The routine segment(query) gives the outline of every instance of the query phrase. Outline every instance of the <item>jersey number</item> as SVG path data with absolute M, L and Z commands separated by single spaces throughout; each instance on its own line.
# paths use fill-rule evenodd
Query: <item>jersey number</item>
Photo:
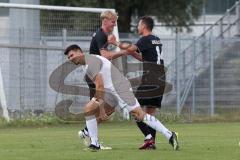
M 156 46 L 156 51 L 158 56 L 157 60 L 157 64 L 161 64 L 161 61 L 160 60 L 162 59 L 159 46 Z

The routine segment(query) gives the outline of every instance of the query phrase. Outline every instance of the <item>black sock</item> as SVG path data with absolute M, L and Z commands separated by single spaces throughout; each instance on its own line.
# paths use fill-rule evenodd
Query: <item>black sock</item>
M 136 121 L 137 125 L 144 135 L 145 137 L 150 134 L 151 134 L 151 133 L 149 129 L 148 124 L 147 126 L 144 122 L 140 121 Z
M 150 126 L 148 127 L 153 138 L 155 139 L 156 135 L 156 130 L 152 128 Z

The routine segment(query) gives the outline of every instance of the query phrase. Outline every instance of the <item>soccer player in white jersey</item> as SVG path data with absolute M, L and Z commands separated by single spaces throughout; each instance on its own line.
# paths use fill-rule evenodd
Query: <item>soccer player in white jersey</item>
M 88 65 L 86 73 L 90 77 L 94 83 L 96 87 L 96 92 L 94 96 L 90 101 L 84 108 L 84 113 L 89 134 L 91 140 L 91 144 L 89 146 L 89 150 L 96 151 L 100 149 L 100 145 L 98 141 L 98 126 L 96 118 L 107 119 L 107 115 L 104 109 L 103 102 L 106 102 L 113 107 L 119 107 L 122 109 L 126 108 L 133 117 L 137 120 L 142 121 L 157 131 L 161 133 L 168 139 L 174 150 L 178 150 L 179 146 L 177 137 L 176 133 L 168 130 L 159 120 L 143 111 L 134 95 L 132 91 L 131 85 L 127 78 L 124 77 L 117 68 L 113 66 L 111 62 L 105 58 L 98 55 L 84 55 L 81 48 L 77 45 L 72 45 L 67 47 L 64 53 L 68 58 L 72 62 L 77 65 Z

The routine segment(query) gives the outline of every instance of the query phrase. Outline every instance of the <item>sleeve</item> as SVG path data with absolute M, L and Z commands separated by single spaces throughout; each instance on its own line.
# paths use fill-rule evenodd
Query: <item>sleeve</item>
M 100 34 L 99 32 L 96 36 L 96 42 L 99 49 L 99 50 L 102 49 L 106 49 L 107 47 L 107 35 L 105 35 L 105 34 L 100 32 Z
M 102 65 L 102 61 L 99 59 L 95 57 L 90 57 L 92 58 L 89 58 L 87 63 L 88 63 L 87 75 L 89 76 L 92 81 L 96 80 L 95 79 L 95 77 L 99 72 L 100 74 L 100 72 Z
M 147 39 L 143 37 L 144 38 L 139 39 L 135 45 L 138 47 L 138 52 L 142 52 L 147 49 L 148 49 L 148 45 L 149 43 Z

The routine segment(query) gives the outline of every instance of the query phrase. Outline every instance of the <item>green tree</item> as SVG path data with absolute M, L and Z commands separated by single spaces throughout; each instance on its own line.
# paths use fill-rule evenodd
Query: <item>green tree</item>
M 111 0 L 113 1 L 105 0 L 67 0 L 69 1 L 63 0 L 41 0 L 41 4 L 58 5 L 67 6 L 90 7 L 92 7 L 115 8 L 119 15 L 118 24 L 120 32 L 129 32 L 131 27 L 131 18 L 134 14 L 134 16 L 139 17 L 144 15 L 148 15 L 155 16 L 158 20 L 166 25 L 174 27 L 176 26 L 181 29 L 185 28 L 190 31 L 189 25 L 194 24 L 194 20 L 198 18 L 201 14 L 203 2 L 203 0 Z

